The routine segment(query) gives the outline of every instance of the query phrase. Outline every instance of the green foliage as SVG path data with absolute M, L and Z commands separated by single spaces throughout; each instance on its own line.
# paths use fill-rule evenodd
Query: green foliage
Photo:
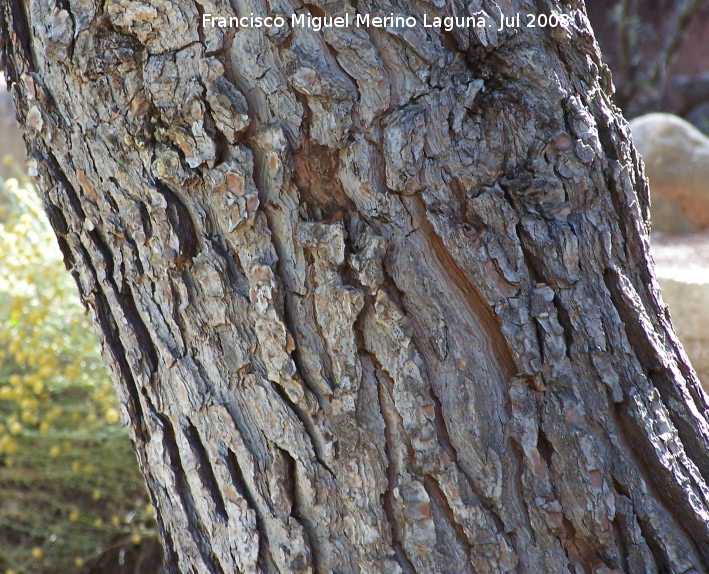
M 120 424 L 119 409 L 108 374 L 102 363 L 92 325 L 79 300 L 73 280 L 65 270 L 59 250 L 33 186 L 28 182 L 0 181 L 0 573 L 155 572 L 159 569 L 159 551 L 153 514 L 126 430 Z

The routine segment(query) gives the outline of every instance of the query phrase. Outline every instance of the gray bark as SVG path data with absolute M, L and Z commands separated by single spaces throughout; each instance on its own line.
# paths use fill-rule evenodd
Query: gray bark
M 449 32 L 425 28 L 268 31 L 200 29 L 199 14 L 394 13 L 431 16 L 483 12 L 496 21 L 501 9 L 490 0 L 393 3 L 383 0 L 295 6 L 286 1 L 124 0 L 4 0 L 5 65 L 26 131 L 30 160 L 65 258 L 94 317 L 160 524 L 168 563 L 174 572 L 420 572 L 709 572 L 709 431 L 707 401 L 670 324 L 648 256 L 648 192 L 626 123 L 610 102 L 611 85 L 580 1 L 508 0 L 499 5 L 506 14 L 557 11 L 571 16 L 567 30 L 474 28 Z

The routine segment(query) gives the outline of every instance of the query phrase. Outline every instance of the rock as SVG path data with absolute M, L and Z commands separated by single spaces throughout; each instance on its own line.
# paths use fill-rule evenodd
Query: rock
M 636 118 L 630 122 L 635 145 L 645 161 L 646 172 L 650 185 L 652 225 L 652 230 L 670 233 L 689 233 L 709 228 L 709 138 L 683 119 L 670 114 L 654 113 Z
M 4 79 L 0 79 L 0 177 L 5 179 L 18 176 L 18 170 L 25 171 L 26 149 L 16 118 L 13 99 L 11 94 L 8 92 Z M 8 160 L 8 156 L 12 157 L 13 161 Z
M 674 237 L 665 237 L 653 235 L 651 250 L 655 264 L 655 269 L 662 291 L 663 298 L 669 309 L 674 327 L 704 388 L 709 392 L 709 234 L 699 234 L 690 236 Z

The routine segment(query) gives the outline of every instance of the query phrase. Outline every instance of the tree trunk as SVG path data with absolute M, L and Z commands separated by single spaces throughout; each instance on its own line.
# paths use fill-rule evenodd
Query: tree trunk
M 66 260 L 93 315 L 159 519 L 168 563 L 173 572 L 473 573 L 496 572 L 709 572 L 709 431 L 707 401 L 669 322 L 648 257 L 648 192 L 626 123 L 610 102 L 611 85 L 580 1 L 538 0 L 534 13 L 569 15 L 568 28 L 526 27 L 529 1 L 499 2 L 505 16 L 521 12 L 521 26 L 499 29 L 500 9 L 494 1 L 306 4 L 171 0 L 4 0 L 5 66 L 26 131 L 30 159 Z M 315 30 L 306 27 L 221 29 L 199 26 L 202 14 L 247 16 L 251 14 L 415 15 L 419 25 Z M 477 15 L 492 25 L 446 30 L 422 27 L 423 16 Z

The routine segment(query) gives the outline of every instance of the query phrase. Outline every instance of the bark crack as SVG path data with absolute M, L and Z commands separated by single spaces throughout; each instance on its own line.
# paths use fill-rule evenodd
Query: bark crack
M 307 435 L 317 461 L 331 476 L 335 477 L 334 471 L 325 461 L 323 440 L 318 440 L 318 428 L 304 409 L 295 403 L 288 395 L 285 389 L 280 385 L 272 383 L 272 387 L 294 414 L 300 422 L 305 433 Z
M 385 394 L 387 391 L 384 384 L 379 379 L 379 374 L 384 372 L 379 365 L 376 357 L 372 357 L 377 370 L 375 375 L 378 381 L 378 395 L 380 410 L 385 426 L 385 455 L 387 463 L 386 471 L 387 479 L 387 488 L 383 495 L 383 510 L 390 527 L 393 547 L 396 559 L 404 574 L 417 574 L 413 564 L 407 555 L 402 543 L 402 537 L 394 509 L 395 503 L 394 490 L 398 485 L 400 470 L 394 452 L 395 433 L 394 428 L 398 423 L 396 414 L 388 408 L 388 399 Z
M 185 435 L 196 459 L 197 470 L 205 490 L 209 495 L 213 502 L 218 516 L 224 523 L 228 523 L 228 514 L 225 503 L 223 498 L 207 452 L 198 431 L 194 425 L 190 422 L 184 430 Z
M 246 502 L 249 509 L 254 512 L 259 546 L 257 563 L 264 572 L 277 572 L 278 570 L 274 563 L 270 552 L 269 541 L 263 524 L 264 520 L 257 505 L 253 494 L 250 490 L 246 482 L 237 457 L 235 453 L 229 449 L 226 454 L 225 461 L 232 483 L 238 493 Z
M 474 542 L 469 539 L 461 523 L 457 520 L 445 494 L 438 483 L 435 477 L 427 474 L 424 478 L 424 486 L 429 497 L 440 511 L 455 533 L 457 539 L 464 550 L 468 562 L 466 571 L 470 571 L 470 562 L 472 558 Z
M 667 554 L 657 540 L 656 533 L 650 522 L 639 515 L 637 515 L 639 529 L 644 540 L 658 568 L 662 572 L 674 572 L 671 563 Z
M 291 507 L 291 516 L 302 527 L 305 534 L 305 540 L 310 551 L 313 567 L 315 573 L 321 572 L 326 574 L 322 567 L 323 561 L 316 543 L 318 539 L 315 529 L 308 518 L 305 517 L 302 511 L 301 501 L 298 492 L 299 487 L 298 482 L 298 473 L 296 460 L 291 455 L 288 451 L 280 447 L 276 447 L 285 459 L 285 465 L 284 480 L 290 501 Z
M 113 360 L 118 367 L 119 373 L 125 384 L 128 396 L 128 402 L 127 409 L 131 415 L 133 428 L 140 443 L 145 445 L 148 435 L 138 388 L 130 367 L 125 357 L 125 349 L 121 341 L 115 320 L 111 312 L 111 308 L 104 294 L 98 291 L 92 291 L 92 297 L 95 316 L 103 335 L 103 340 Z M 88 258 L 88 254 L 84 252 L 84 256 Z
M 186 473 L 180 457 L 174 429 L 170 420 L 164 415 L 158 414 L 162 429 L 163 439 L 163 448 L 169 459 L 175 481 L 176 493 L 182 503 L 191 535 L 209 572 L 213 574 L 225 574 L 219 562 L 210 545 L 210 535 L 198 514 L 193 495 L 186 478 Z
M 430 395 L 434 403 L 434 411 L 435 413 L 434 426 L 437 432 L 438 440 L 445 452 L 449 455 L 459 471 L 465 478 L 470 488 L 494 522 L 498 534 L 502 534 L 505 532 L 504 523 L 492 500 L 485 496 L 479 487 L 477 486 L 469 472 L 466 471 L 460 463 L 457 451 L 452 444 L 443 412 L 442 404 L 432 385 L 429 388 Z
M 557 311 L 557 320 L 563 330 L 567 358 L 571 359 L 572 355 L 571 350 L 574 343 L 574 331 L 569 312 L 567 310 L 563 304 L 558 294 L 555 294 L 552 302 Z

